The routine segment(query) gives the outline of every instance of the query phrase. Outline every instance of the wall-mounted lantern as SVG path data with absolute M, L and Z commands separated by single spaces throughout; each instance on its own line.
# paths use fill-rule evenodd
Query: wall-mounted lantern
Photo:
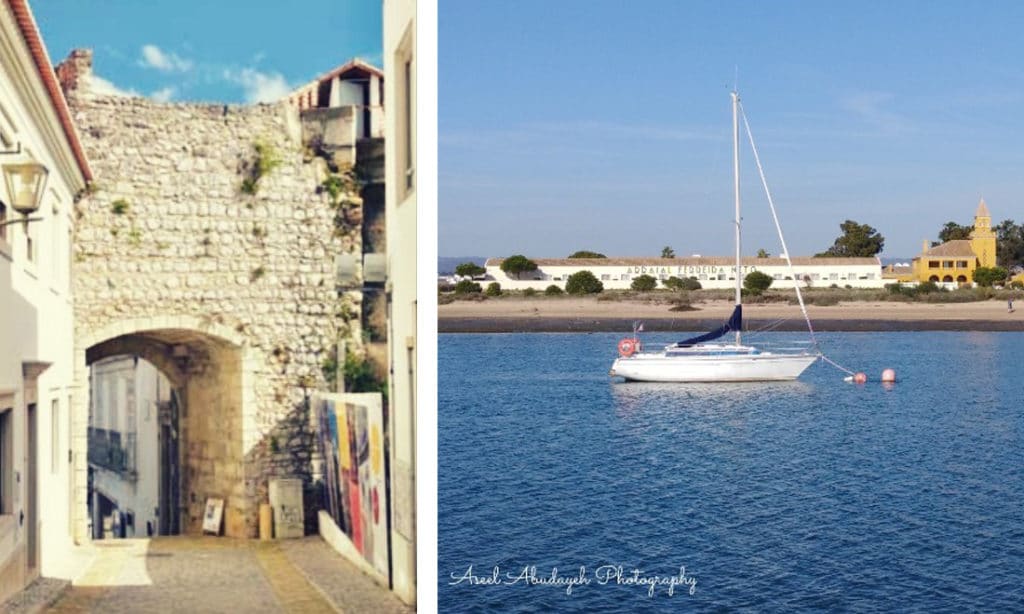
M 38 210 L 41 204 L 49 172 L 44 165 L 23 156 L 23 159 L 17 162 L 2 165 L 5 186 L 9 201 L 7 204 L 23 216 L 28 216 Z M 0 155 L 9 154 L 22 154 L 21 145 L 20 142 L 14 150 L 0 151 Z M 36 221 L 41 218 L 31 219 L 24 217 L 22 219 L 12 220 L 4 222 L 0 226 L 16 222 L 23 222 Z

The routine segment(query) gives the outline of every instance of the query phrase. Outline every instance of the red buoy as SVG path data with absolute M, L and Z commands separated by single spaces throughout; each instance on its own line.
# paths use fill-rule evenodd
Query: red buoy
M 853 382 L 860 384 L 866 383 L 867 379 L 866 373 L 861 372 L 857 372 L 853 377 Z

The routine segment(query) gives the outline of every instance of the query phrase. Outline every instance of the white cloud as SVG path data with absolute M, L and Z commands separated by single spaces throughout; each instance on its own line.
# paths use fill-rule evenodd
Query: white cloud
M 109 81 L 95 74 L 91 74 L 90 88 L 91 92 L 98 95 L 106 96 L 129 97 L 136 97 L 140 95 L 137 91 L 132 89 L 126 90 L 122 90 Z
M 244 91 L 245 98 L 247 103 L 275 102 L 289 94 L 293 89 L 282 75 L 276 72 L 266 73 L 250 68 L 244 68 L 239 71 L 225 70 L 222 75 L 227 81 L 241 85 Z
M 889 109 L 895 101 L 895 96 L 891 93 L 870 91 L 872 92 L 861 92 L 846 96 L 839 101 L 840 107 L 852 114 L 868 125 L 885 134 L 893 134 L 907 131 L 911 126 L 911 122 L 905 117 Z
M 141 48 L 142 58 L 139 63 L 143 66 L 166 72 L 189 72 L 193 67 L 193 62 L 182 58 L 173 53 L 168 53 L 163 51 L 158 47 L 154 45 L 145 45 Z
M 168 102 L 174 97 L 176 90 L 173 86 L 169 86 L 152 92 L 149 97 L 154 101 L 163 103 Z

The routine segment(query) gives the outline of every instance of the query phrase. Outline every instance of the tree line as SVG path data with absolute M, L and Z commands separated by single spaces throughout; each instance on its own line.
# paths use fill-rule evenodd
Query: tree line
M 846 220 L 840 224 L 840 234 L 829 248 L 814 257 L 876 257 L 884 248 L 885 240 L 878 230 L 869 225 L 850 220 Z M 1018 268 L 1024 268 L 1024 225 L 1008 219 L 995 226 L 997 245 L 997 267 L 1011 271 Z M 949 221 L 938 231 L 938 241 L 932 242 L 932 247 L 951 240 L 969 239 L 973 226 Z M 524 273 L 535 271 L 537 267 L 536 263 L 523 255 L 514 255 L 504 260 L 500 268 L 508 274 L 518 278 Z M 470 263 L 464 263 L 456 267 L 456 274 L 468 277 L 483 275 L 486 271 L 483 267 Z M 569 259 L 605 259 L 605 255 L 599 252 L 588 250 L 580 250 L 568 255 Z M 661 258 L 675 258 L 675 251 L 666 245 L 661 252 Z M 758 249 L 757 257 L 769 257 L 766 250 Z

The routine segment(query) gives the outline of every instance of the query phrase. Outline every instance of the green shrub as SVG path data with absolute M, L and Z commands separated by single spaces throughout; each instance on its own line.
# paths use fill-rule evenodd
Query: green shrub
M 456 294 L 464 294 L 479 293 L 481 292 L 481 288 L 480 284 L 469 280 L 462 280 L 455 284 L 454 290 Z
M 536 295 L 537 291 L 533 288 L 526 288 L 523 292 L 523 296 L 526 297 L 532 297 Z
M 697 309 L 692 305 L 690 297 L 688 293 L 682 293 L 680 296 L 672 301 L 672 307 L 669 308 L 669 311 L 678 312 L 693 311 Z
M 501 296 L 502 292 L 500 284 L 496 282 L 492 282 L 486 287 L 485 294 L 488 296 L 494 297 Z
M 683 283 L 681 279 L 675 276 L 671 276 L 661 282 L 663 286 L 671 290 L 682 290 Z
M 538 268 L 536 263 L 522 255 L 514 255 L 503 260 L 500 266 L 501 270 L 519 280 L 521 273 L 534 271 Z
M 565 292 L 558 285 L 552 284 L 547 287 L 544 292 L 546 296 L 551 296 L 560 295 Z
M 565 291 L 570 294 L 574 294 L 578 295 L 599 293 L 603 291 L 603 284 L 588 270 L 584 270 L 570 275 L 566 283 Z
M 637 291 L 646 292 L 654 290 L 658 284 L 657 279 L 652 276 L 644 274 L 634 278 L 631 284 L 631 288 Z
M 471 262 L 466 262 L 458 265 L 455 269 L 455 274 L 464 277 L 474 277 L 486 274 L 486 269 L 483 267 Z
M 757 296 L 766 290 L 772 285 L 773 277 L 759 271 L 753 271 L 745 276 L 743 283 L 744 288 L 749 291 L 751 295 Z
M 371 364 L 368 360 L 362 359 L 354 353 L 347 353 L 343 366 L 346 391 L 351 392 L 376 392 L 386 388 L 386 383 L 378 380 Z
M 930 281 L 926 281 L 918 284 L 914 289 L 914 294 L 925 294 L 938 292 L 941 290 L 935 282 Z
M 973 281 L 982 287 L 989 287 L 995 284 L 1002 284 L 1009 276 L 1007 269 L 1000 267 L 978 267 L 973 273 Z

